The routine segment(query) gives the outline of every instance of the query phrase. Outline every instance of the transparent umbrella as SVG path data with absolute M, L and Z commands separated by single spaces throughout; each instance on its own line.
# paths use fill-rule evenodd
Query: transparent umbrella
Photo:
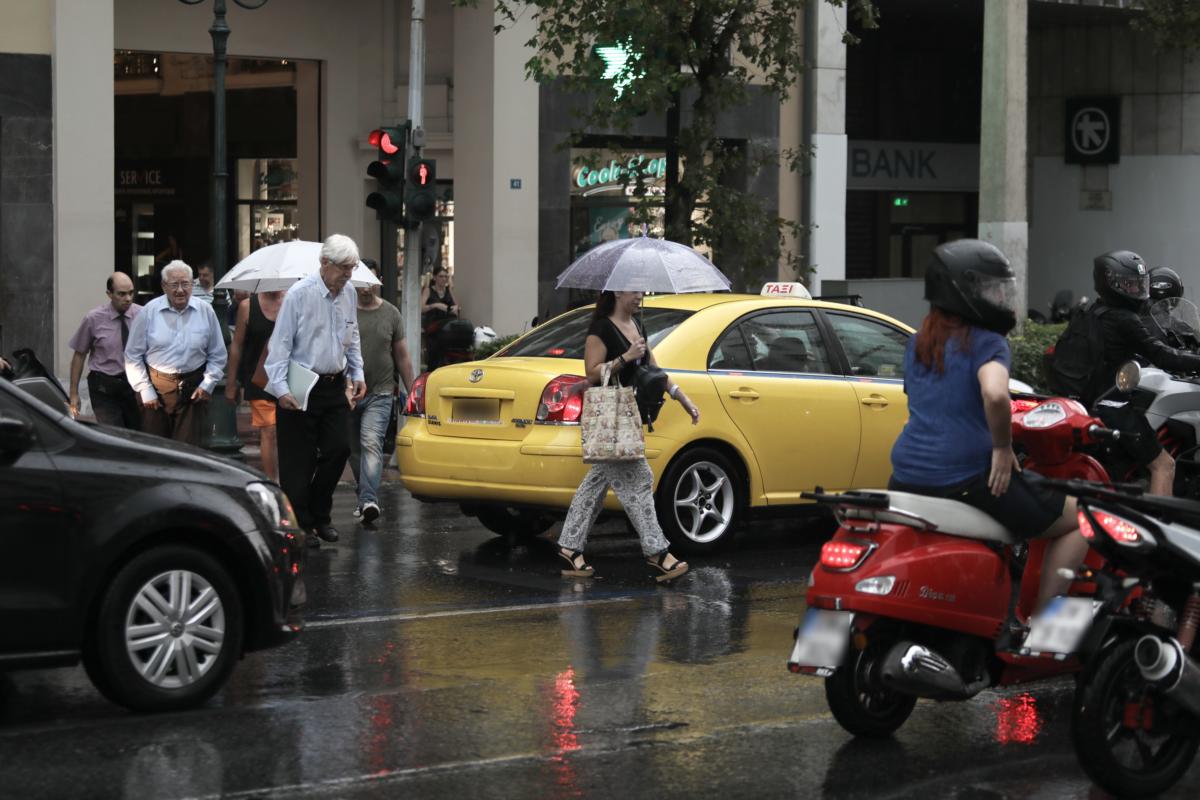
M 232 268 L 214 288 L 218 289 L 245 290 L 253 293 L 286 290 L 300 279 L 318 271 L 320 264 L 319 258 L 321 243 L 297 240 L 268 246 L 256 250 Z M 380 285 L 380 280 L 360 261 L 351 275 L 351 283 L 357 287 Z
M 556 288 L 572 288 L 602 291 L 635 291 L 659 293 L 682 293 L 727 291 L 732 283 L 708 259 L 690 247 L 667 240 L 651 238 L 644 236 L 608 242 L 587 251 L 558 276 Z

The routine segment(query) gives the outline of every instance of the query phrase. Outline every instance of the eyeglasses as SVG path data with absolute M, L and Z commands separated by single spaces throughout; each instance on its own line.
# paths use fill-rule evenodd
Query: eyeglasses
M 192 286 L 191 282 L 183 281 L 176 281 L 178 282 L 162 283 L 165 289 L 173 291 L 189 288 Z

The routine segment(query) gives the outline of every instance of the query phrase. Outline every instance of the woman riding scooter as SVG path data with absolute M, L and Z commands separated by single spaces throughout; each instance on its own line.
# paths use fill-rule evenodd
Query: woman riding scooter
M 1012 448 L 1010 398 L 1008 384 L 1011 353 L 1005 336 L 1015 325 L 1015 276 L 1005 255 L 992 244 L 977 240 L 958 240 L 935 248 L 925 276 L 925 295 L 932 308 L 906 350 L 904 369 L 909 418 L 892 451 L 893 474 L 889 489 L 955 499 L 980 509 L 997 520 L 1017 537 L 1054 539 L 1048 547 L 1035 611 L 1041 609 L 1051 598 L 1066 591 L 1070 581 L 1058 575 L 1058 568 L 1074 568 L 1081 564 L 1089 546 L 1078 532 L 1074 499 L 1031 483 L 1021 471 Z M 1013 646 L 1014 629 L 999 646 Z

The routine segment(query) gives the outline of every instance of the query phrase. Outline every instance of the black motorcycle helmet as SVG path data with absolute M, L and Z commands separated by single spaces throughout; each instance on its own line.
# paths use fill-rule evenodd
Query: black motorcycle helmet
M 1149 293 L 1151 301 L 1156 301 L 1164 299 L 1182 297 L 1184 290 L 1181 278 L 1173 269 L 1166 267 L 1157 267 L 1149 270 Z
M 1095 290 L 1101 298 L 1113 304 L 1130 308 L 1136 308 L 1149 298 L 1149 276 L 1143 259 L 1135 253 L 1125 250 L 1109 252 L 1096 257 L 1094 261 L 1093 277 Z
M 1016 294 L 1015 275 L 1008 260 L 998 248 L 989 242 L 973 239 L 964 239 L 943 244 L 934 249 L 925 273 L 925 298 L 934 306 L 987 329 L 1006 335 L 1016 324 Z

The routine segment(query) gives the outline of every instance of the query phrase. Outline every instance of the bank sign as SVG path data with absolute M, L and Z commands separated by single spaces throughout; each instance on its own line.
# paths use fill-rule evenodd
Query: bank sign
M 1120 98 L 1113 96 L 1100 97 L 1073 97 L 1065 99 L 1065 116 L 1064 161 L 1069 164 L 1114 164 L 1120 161 Z
M 658 155 L 642 153 L 603 157 L 602 161 L 576 166 L 572 172 L 571 190 L 573 194 L 588 196 L 599 194 L 615 194 L 632 196 L 638 185 L 639 176 L 648 194 L 655 195 L 663 194 L 665 190 L 666 158 Z
M 941 143 L 894 141 L 859 141 L 849 141 L 847 159 L 847 188 L 851 190 L 910 191 L 978 191 L 979 179 L 979 145 Z

